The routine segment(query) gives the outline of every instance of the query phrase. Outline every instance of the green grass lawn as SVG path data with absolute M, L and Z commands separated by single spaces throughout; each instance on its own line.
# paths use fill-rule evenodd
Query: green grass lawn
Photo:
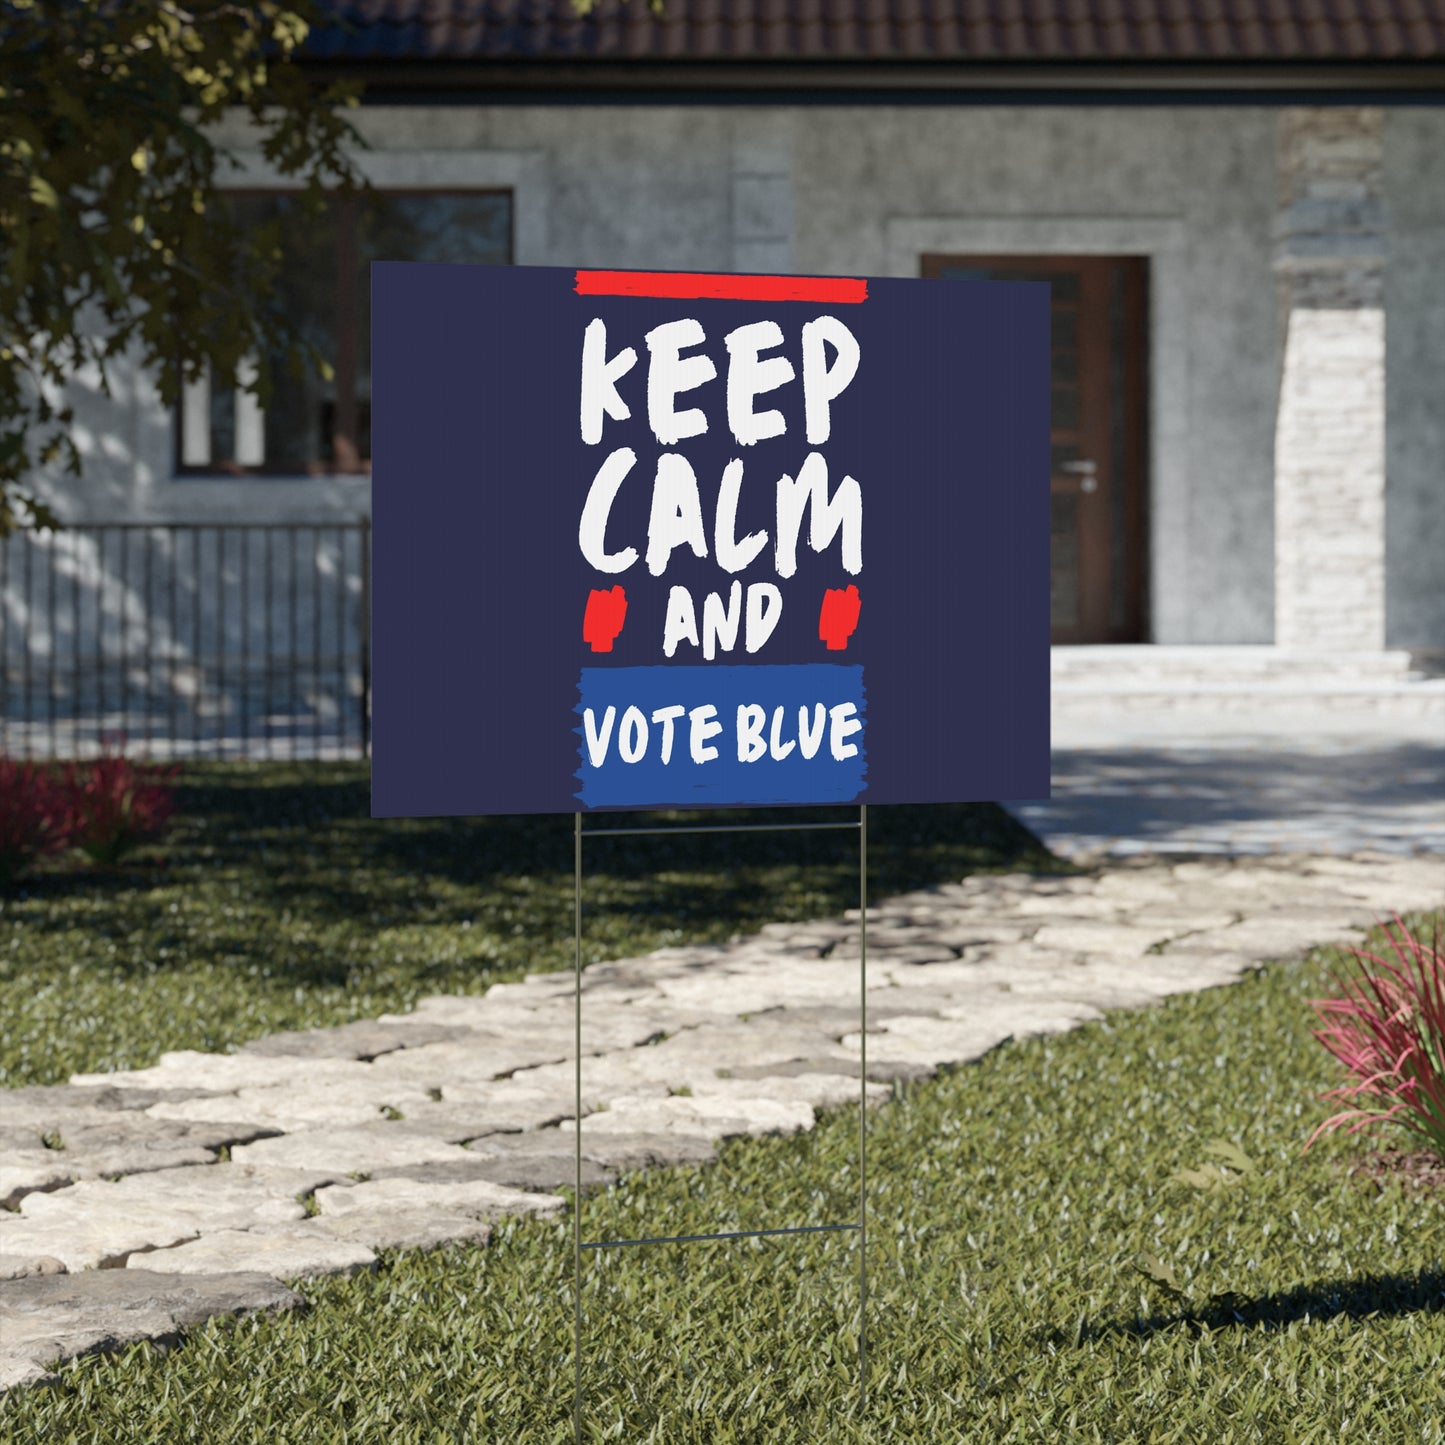
M 1217 990 L 1110 1018 L 1054 1039 L 1020 1041 L 898 1096 L 869 1120 L 868 1415 L 857 1415 L 857 1236 L 830 1235 L 600 1251 L 585 1257 L 586 1438 L 633 1442 L 1146 1442 L 1445 1441 L 1440 1365 L 1445 1352 L 1445 1200 L 1348 1176 L 1364 1144 L 1332 1137 L 1301 1158 L 1301 1145 L 1326 1110 L 1311 1097 L 1335 1080 L 1304 1001 L 1327 990 L 1328 953 Z M 98 1019 L 77 1039 L 62 1024 L 70 998 L 88 1013 L 116 1006 L 176 1008 L 165 1027 L 214 1047 L 265 1027 L 366 1014 L 415 992 L 466 986 L 565 961 L 566 917 L 526 944 L 508 942 L 506 918 L 539 919 L 570 887 L 567 829 L 514 832 L 486 871 L 486 829 L 348 821 L 358 775 L 337 772 L 323 822 L 302 822 L 317 805 L 298 774 L 274 775 L 293 822 L 272 826 L 235 799 L 229 823 L 193 824 L 187 848 L 214 848 L 214 878 L 175 844 L 169 878 L 94 886 L 49 879 L 5 912 L 8 1011 L 16 979 L 49 977 L 51 1003 L 21 1016 L 20 1026 L 61 1032 L 32 1065 L 5 1028 L 12 1083 L 114 1058 L 139 1063 L 165 1045 Z M 19 1442 L 567 1442 L 573 1426 L 571 1218 L 499 1227 L 490 1246 L 386 1257 L 373 1275 L 307 1284 L 308 1314 L 209 1325 L 167 1358 L 147 1346 L 66 1367 L 58 1388 L 15 1394 L 0 1404 L 0 1440 Z M 715 1166 L 634 1176 L 583 1203 L 591 1239 L 829 1222 L 856 1190 L 857 1115 L 842 1110 L 805 1137 L 730 1142 Z M 645 857 L 597 879 L 596 954 L 647 947 L 674 934 L 670 888 L 709 902 L 680 926 L 686 937 L 724 935 L 787 909 L 816 913 L 848 902 L 854 855 L 834 839 L 817 865 L 795 872 L 753 848 L 704 894 L 705 860 L 671 852 L 672 881 L 649 882 Z M 260 910 L 253 888 L 271 877 L 265 927 L 293 911 L 273 948 L 293 961 L 262 976 L 256 918 L 178 934 L 168 965 L 138 968 L 119 915 L 202 888 L 213 905 Z M 984 810 L 895 823 L 899 863 L 876 848 L 888 891 L 1001 858 L 1000 821 Z M 124 958 L 91 948 L 70 961 L 47 934 L 47 919 L 79 945 L 83 899 Z M 487 944 L 429 971 L 418 961 L 470 917 Z M 367 1003 L 347 1008 L 345 969 L 304 946 L 308 937 L 341 949 Z M 1243 1152 L 1210 1186 L 1171 1179 L 1219 1160 L 1218 1139 Z M 401 936 L 369 949 L 367 898 Z M 217 803 L 250 792 L 227 773 L 207 779 Z M 378 839 L 395 832 L 396 871 Z
M 573 826 L 571 817 L 370 820 L 367 768 L 361 764 L 198 764 L 187 767 L 178 794 L 179 818 L 168 839 L 110 874 L 81 868 L 71 859 L 44 866 L 0 899 L 0 1086 L 62 1082 L 75 1071 L 145 1067 L 168 1048 L 222 1050 L 269 1031 L 335 1024 L 408 1007 L 427 993 L 483 993 L 491 984 L 573 964 Z M 852 832 L 593 841 L 585 850 L 584 961 L 621 957 L 685 940 L 723 940 L 773 919 L 823 917 L 858 902 L 857 842 Z M 875 897 L 989 868 L 1063 869 L 1022 826 L 994 805 L 870 809 L 871 884 Z M 856 817 L 850 809 L 816 809 L 729 816 L 772 822 Z M 604 822 L 619 827 L 638 818 L 618 813 Z M 671 816 L 715 824 L 717 816 Z

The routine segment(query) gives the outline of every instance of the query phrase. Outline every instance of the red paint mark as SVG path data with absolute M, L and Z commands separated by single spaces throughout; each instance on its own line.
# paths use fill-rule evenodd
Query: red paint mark
M 857 585 L 850 585 L 845 589 L 825 589 L 820 610 L 819 635 L 829 651 L 846 650 L 849 639 L 856 628 L 860 613 L 861 599 Z
M 595 653 L 612 652 L 614 641 L 623 628 L 627 609 L 625 590 L 620 584 L 606 590 L 590 589 L 583 622 L 583 638 Z
M 579 296 L 621 296 L 672 299 L 710 299 L 756 301 L 793 301 L 833 304 L 858 304 L 867 299 L 866 279 L 826 277 L 806 277 L 578 270 L 575 289 Z

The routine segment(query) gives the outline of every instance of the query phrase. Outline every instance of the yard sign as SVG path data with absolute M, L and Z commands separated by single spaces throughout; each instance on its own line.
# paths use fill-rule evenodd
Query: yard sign
M 1049 297 L 1045 285 L 683 274 L 382 263 L 373 266 L 373 814 L 380 816 L 561 812 L 638 808 L 958 801 L 1048 794 Z

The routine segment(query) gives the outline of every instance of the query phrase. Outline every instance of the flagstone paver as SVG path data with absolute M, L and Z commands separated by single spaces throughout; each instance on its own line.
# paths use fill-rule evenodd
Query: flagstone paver
M 661 1134 L 642 1131 L 599 1134 L 591 1130 L 584 1130 L 581 1153 L 585 1167 L 589 1161 L 622 1173 L 674 1164 L 703 1165 L 715 1162 L 717 1155 L 714 1143 L 705 1137 L 680 1133 Z M 564 1133 L 559 1128 L 542 1130 L 530 1135 L 497 1134 L 477 1140 L 468 1146 L 470 1151 L 489 1158 L 529 1155 L 575 1159 L 576 1144 L 575 1133 Z
M 596 1133 L 649 1131 L 663 1133 L 675 1132 L 720 1139 L 792 1134 L 809 1129 L 816 1120 L 810 1104 L 795 1100 L 786 1102 L 765 1095 L 761 1083 L 754 1083 L 752 1095 L 731 1098 L 670 1096 L 661 1098 L 625 1097 L 615 1100 L 606 1110 L 589 1117 L 584 1129 Z M 558 1127 L 567 1132 L 576 1127 L 573 1121 L 565 1121 Z
M 257 1039 L 231 1055 L 167 1052 L 153 1068 L 77 1076 L 66 1086 L 6 1091 L 0 1149 L 0 1388 L 40 1381 L 54 1361 L 174 1331 L 217 1312 L 293 1307 L 300 1300 L 274 1280 L 373 1267 L 376 1250 L 487 1241 L 491 1222 L 508 1214 L 557 1214 L 577 1169 L 574 977 L 564 972 L 493 987 L 484 997 L 422 999 L 413 1013 Z M 1101 876 L 982 875 L 886 900 L 868 910 L 866 1093 L 870 1106 L 884 1106 L 892 1084 L 977 1058 L 1007 1038 L 1068 1029 L 1115 1009 L 1228 982 L 1254 965 L 1353 936 L 1389 913 L 1445 903 L 1445 861 L 1438 856 L 1374 855 L 1124 862 Z M 686 945 L 588 967 L 583 974 L 583 1186 L 604 1189 L 626 1170 L 711 1163 L 717 1139 L 806 1131 L 819 1110 L 857 1104 L 864 1065 L 859 1008 L 860 919 L 854 909 L 838 919 L 772 925 L 729 945 Z
M 494 1082 L 443 1084 L 439 1089 L 441 1100 L 428 1100 L 412 1108 L 405 1117 L 403 1130 L 429 1137 L 439 1137 L 451 1142 L 465 1142 L 486 1134 L 519 1132 L 543 1128 L 575 1113 L 575 1089 L 569 1088 L 538 1087 L 516 1078 Z
M 331 1057 L 356 1061 L 369 1061 L 395 1050 L 463 1037 L 470 1031 L 464 1028 L 407 1019 L 389 1023 L 365 1020 L 331 1028 L 269 1034 L 243 1044 L 240 1051 L 274 1057 Z
M 46 1255 L 31 1256 L 0 1255 L 0 1281 L 13 1280 L 51 1274 L 62 1274 L 67 1272 L 62 1261 Z
M 218 1230 L 169 1248 L 131 1254 L 126 1261 L 126 1269 L 172 1274 L 221 1274 L 253 1269 L 278 1278 L 298 1279 L 337 1274 L 349 1275 L 374 1268 L 378 1260 L 371 1249 L 355 1240 L 337 1239 L 310 1227 L 310 1220 L 289 1227 L 245 1230 Z
M 140 1340 L 174 1342 L 182 1331 L 218 1315 L 280 1312 L 304 1306 L 305 1300 L 269 1275 L 253 1271 L 172 1280 L 161 1275 L 125 1270 L 106 1270 L 81 1274 L 41 1273 L 6 1283 L 0 1298 L 0 1389 L 19 1384 L 38 1384 L 54 1378 L 45 1366 L 91 1353 L 118 1350 Z
M 106 1074 L 76 1074 L 70 1083 L 80 1086 L 94 1085 L 121 1088 L 185 1088 L 195 1096 L 205 1093 L 228 1094 L 247 1087 L 267 1087 L 293 1084 L 310 1088 L 323 1081 L 365 1081 L 370 1077 L 368 1064 L 350 1059 L 310 1059 L 242 1053 L 220 1055 L 191 1050 L 163 1052 L 157 1065 L 147 1069 L 122 1071 Z
M 7 1154 L 14 1162 L 0 1167 L 0 1210 L 14 1210 L 28 1194 L 56 1190 L 74 1182 L 73 1171 L 48 1162 L 55 1157 L 50 1151 L 35 1152 L 26 1150 Z
M 548 1193 L 574 1185 L 576 1170 L 574 1147 L 570 1137 L 564 1138 L 557 1129 L 539 1132 L 552 1137 L 552 1147 L 530 1152 L 496 1154 L 477 1152 L 485 1140 L 468 1147 L 469 1158 L 415 1166 L 384 1166 L 371 1175 L 373 1179 L 400 1177 L 423 1183 L 449 1183 L 485 1181 L 527 1193 Z M 582 1161 L 582 1180 L 584 1191 L 594 1191 L 617 1182 L 617 1173 L 587 1158 Z
M 308 1165 L 343 1174 L 368 1174 L 377 1167 L 414 1165 L 465 1158 L 460 1146 L 392 1127 L 391 1121 L 381 1120 L 374 1125 L 302 1130 L 232 1150 L 232 1162 L 278 1167 L 304 1168 Z
M 353 1242 L 373 1251 L 387 1249 L 433 1249 L 443 1245 L 461 1242 L 484 1244 L 490 1239 L 491 1225 L 483 1219 L 463 1212 L 439 1211 L 434 1207 L 422 1214 L 405 1214 L 393 1209 L 362 1210 L 346 1215 L 308 1220 L 304 1227 L 308 1234 L 316 1234 L 337 1241 Z
M 538 1215 L 546 1218 L 561 1212 L 565 1202 L 558 1195 L 526 1193 L 484 1180 L 434 1182 L 394 1177 L 318 1189 L 314 1197 L 320 1217 L 389 1214 L 399 1218 L 413 1218 L 443 1212 L 480 1220 L 494 1220 L 510 1215 Z
M 122 1266 L 133 1252 L 176 1246 L 211 1230 L 267 1226 L 306 1217 L 299 1197 L 318 1182 L 304 1171 L 247 1171 L 212 1161 L 208 1164 L 186 1166 L 109 1181 L 81 1181 L 56 1191 L 31 1193 L 21 1201 L 19 1213 L 0 1216 L 0 1253 L 11 1255 L 50 1255 L 61 1260 L 70 1271 Z M 319 1182 L 328 1182 L 331 1176 L 322 1172 Z

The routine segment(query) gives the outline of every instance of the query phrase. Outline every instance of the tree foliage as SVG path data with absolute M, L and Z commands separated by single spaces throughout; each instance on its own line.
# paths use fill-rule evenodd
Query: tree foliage
M 246 234 L 229 220 L 216 185 L 235 158 L 216 138 L 213 126 L 227 112 L 248 114 L 261 152 L 274 168 L 303 186 L 308 205 L 319 210 L 324 187 L 352 188 L 360 183 L 346 150 L 361 143 L 343 111 L 358 100 L 354 86 L 319 87 L 296 65 L 296 54 L 321 12 L 308 0 L 0 0 L 0 537 L 19 524 L 56 525 L 50 510 L 21 484 L 35 467 L 59 463 L 78 474 L 82 458 L 62 384 L 79 372 L 109 392 L 108 363 L 124 352 L 157 377 L 163 403 L 174 404 L 183 381 L 197 379 L 207 366 L 230 377 L 246 357 L 269 354 L 325 369 L 325 361 L 300 342 L 271 298 L 282 258 L 275 228 Z

